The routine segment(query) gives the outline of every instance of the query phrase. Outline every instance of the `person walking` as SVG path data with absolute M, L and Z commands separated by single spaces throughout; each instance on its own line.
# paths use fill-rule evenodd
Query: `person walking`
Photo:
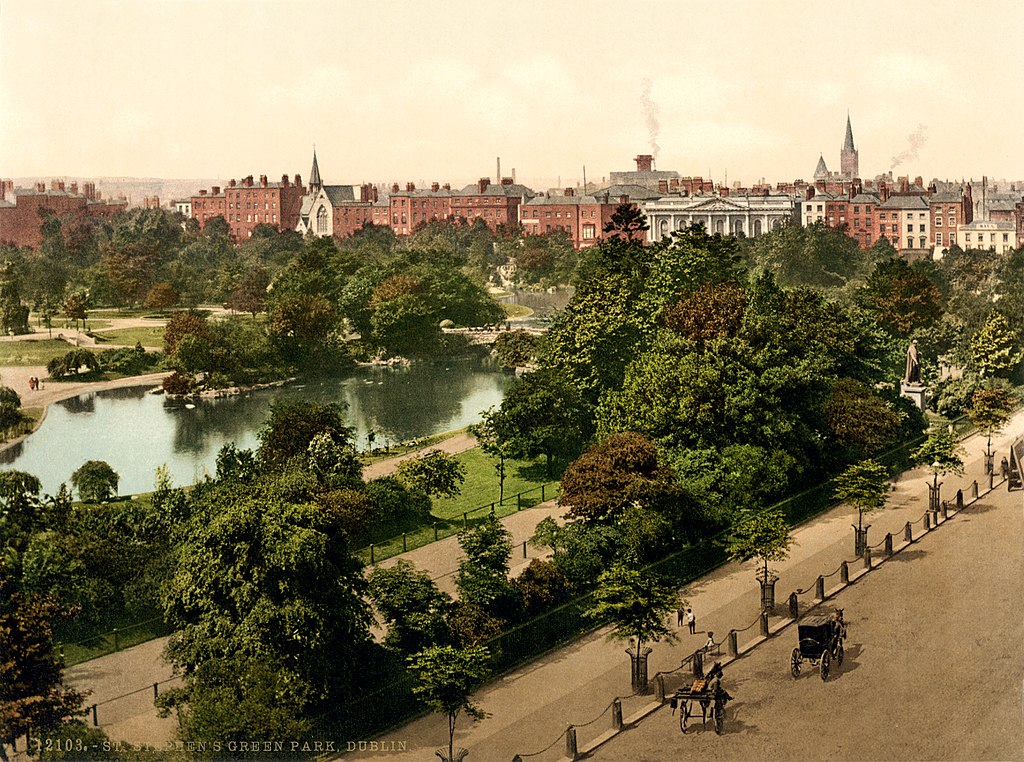
M 688 628 L 690 634 L 695 634 L 695 616 L 691 608 L 687 608 L 686 613 L 686 621 Z

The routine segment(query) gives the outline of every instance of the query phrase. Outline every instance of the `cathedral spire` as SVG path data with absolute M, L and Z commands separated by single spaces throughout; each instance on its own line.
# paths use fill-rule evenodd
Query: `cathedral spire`
M 843 151 L 854 151 L 855 149 L 852 130 L 852 127 L 849 112 L 847 122 L 845 139 L 843 147 Z
M 320 174 L 314 145 L 313 156 L 313 160 L 309 184 L 309 190 L 311 194 L 319 191 L 322 187 L 322 182 Z

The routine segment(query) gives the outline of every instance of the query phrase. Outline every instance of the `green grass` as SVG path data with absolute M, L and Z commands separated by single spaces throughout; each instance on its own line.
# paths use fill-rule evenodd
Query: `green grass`
M 506 473 L 503 503 L 498 502 L 498 482 L 495 467 L 496 460 L 476 447 L 455 457 L 467 467 L 466 479 L 458 496 L 450 499 L 434 499 L 432 510 L 433 523 L 410 527 L 405 533 L 374 543 L 372 561 L 378 561 L 458 533 L 464 526 L 479 523 L 493 510 L 496 516 L 502 517 L 533 506 L 558 496 L 558 486 L 554 478 L 547 477 L 544 457 L 531 461 L 505 461 Z M 367 546 L 354 554 L 366 563 L 371 561 L 371 549 Z
M 373 454 L 368 454 L 363 450 L 361 454 L 361 462 L 366 465 L 389 459 L 428 447 L 432 445 L 466 431 L 468 427 L 462 428 L 417 439 L 405 444 L 389 446 L 386 451 L 381 448 L 374 449 Z
M 128 621 L 127 615 L 124 620 L 111 625 L 108 631 L 96 635 L 83 637 L 75 642 L 60 643 L 59 648 L 64 654 L 65 666 L 68 667 L 136 645 L 167 634 L 167 628 L 161 616 L 153 616 L 141 622 Z
M 28 406 L 30 407 L 22 407 L 20 411 L 23 417 L 22 421 L 0 432 L 0 442 L 7 442 L 24 435 L 31 433 L 35 428 L 42 416 L 44 408 Z
M 0 340 L 0 366 L 44 366 L 55 357 L 61 357 L 74 347 L 63 341 L 56 339 L 35 341 L 22 341 Z M 55 336 L 59 331 L 54 328 Z
M 507 317 L 512 318 L 518 318 L 527 317 L 534 314 L 534 310 L 525 306 L 506 303 L 501 303 L 501 306 Z
M 130 346 L 140 343 L 144 346 L 159 347 L 163 345 L 164 326 L 147 326 L 128 328 L 116 329 L 99 332 L 95 334 L 98 346 L 105 344 L 114 344 Z

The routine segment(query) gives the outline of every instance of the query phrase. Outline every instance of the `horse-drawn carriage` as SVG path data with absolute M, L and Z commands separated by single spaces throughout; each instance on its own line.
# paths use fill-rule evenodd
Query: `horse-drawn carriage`
M 799 646 L 793 650 L 791 660 L 791 672 L 794 678 L 799 677 L 802 662 L 809 661 L 812 666 L 819 666 L 822 680 L 828 680 L 833 660 L 841 666 L 844 656 L 843 642 L 846 635 L 846 627 L 842 609 L 836 609 L 836 614 L 832 616 L 821 616 L 809 617 L 798 624 L 798 636 Z
M 679 721 L 681 733 L 686 733 L 690 718 L 695 716 L 698 705 L 701 712 L 702 728 L 709 719 L 713 722 L 715 733 L 719 735 L 723 732 L 725 711 L 725 706 L 732 697 L 721 687 L 722 667 L 720 662 L 716 662 L 703 678 L 694 679 L 689 688 L 679 688 L 670 700 L 670 705 L 673 713 L 679 707 Z

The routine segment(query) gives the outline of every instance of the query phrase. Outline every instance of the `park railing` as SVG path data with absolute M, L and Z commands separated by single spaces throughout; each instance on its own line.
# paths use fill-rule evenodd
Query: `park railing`
M 432 515 L 432 523 L 367 546 L 355 552 L 356 556 L 366 563 L 374 564 L 394 556 L 457 534 L 461 531 L 483 521 L 489 516 L 504 517 L 535 506 L 557 497 L 560 493 L 560 482 L 548 482 L 532 488 L 463 512 L 460 516 L 444 519 Z
M 145 620 L 112 628 L 108 631 L 68 640 L 62 640 L 54 643 L 64 660 L 65 667 L 70 667 L 106 655 L 170 634 L 170 628 L 166 625 L 162 616 L 155 615 Z

